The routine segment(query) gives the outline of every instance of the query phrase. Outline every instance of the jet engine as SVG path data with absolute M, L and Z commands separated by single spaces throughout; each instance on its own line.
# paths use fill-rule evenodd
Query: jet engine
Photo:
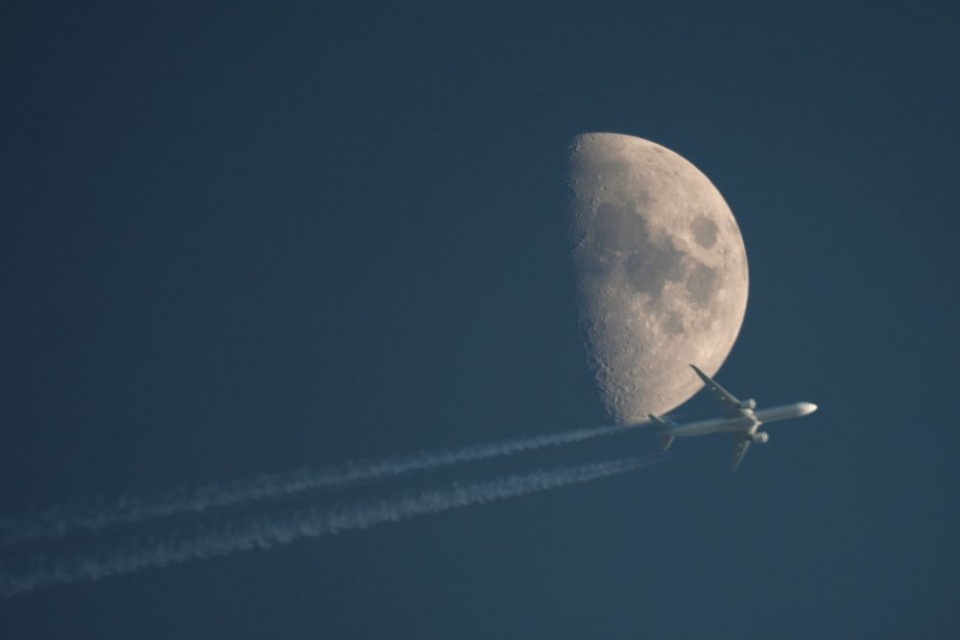
M 752 410 L 756 409 L 756 401 L 753 399 L 749 399 L 740 401 L 740 409 Z
M 750 440 L 755 443 L 762 444 L 769 442 L 769 434 L 765 432 L 758 432 L 750 435 Z

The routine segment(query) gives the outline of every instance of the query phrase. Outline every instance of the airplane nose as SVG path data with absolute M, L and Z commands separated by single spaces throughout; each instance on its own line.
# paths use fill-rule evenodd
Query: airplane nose
M 802 403 L 802 408 L 804 411 L 804 415 L 806 415 L 817 411 L 818 407 L 817 405 L 809 402 Z

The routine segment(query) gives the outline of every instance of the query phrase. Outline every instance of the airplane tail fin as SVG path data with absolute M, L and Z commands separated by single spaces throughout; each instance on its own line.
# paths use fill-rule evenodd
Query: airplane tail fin
M 654 422 L 660 434 L 661 448 L 661 452 L 667 452 L 676 437 L 672 434 L 672 429 L 678 425 L 665 418 L 649 414 L 649 416 Z

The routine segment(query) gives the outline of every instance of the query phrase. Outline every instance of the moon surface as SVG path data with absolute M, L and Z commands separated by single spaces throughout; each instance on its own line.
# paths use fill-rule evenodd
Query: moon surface
M 611 417 L 622 423 L 646 421 L 648 413 L 663 414 L 681 405 L 703 386 L 687 365 L 694 363 L 711 376 L 716 373 L 732 349 L 743 322 L 748 294 L 748 271 L 744 242 L 730 208 L 708 178 L 683 157 L 655 143 L 633 136 L 605 133 L 578 135 L 570 149 L 568 182 L 572 190 L 570 228 L 577 279 L 580 320 L 604 405 Z

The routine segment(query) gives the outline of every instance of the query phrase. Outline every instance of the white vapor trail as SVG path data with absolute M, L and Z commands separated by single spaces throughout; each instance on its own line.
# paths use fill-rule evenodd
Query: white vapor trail
M 0 549 L 29 541 L 60 537 L 84 531 L 96 531 L 110 526 L 130 524 L 182 514 L 197 514 L 207 510 L 297 494 L 314 490 L 342 486 L 363 481 L 382 480 L 417 471 L 422 471 L 469 461 L 476 461 L 560 445 L 585 441 L 597 437 L 621 433 L 639 425 L 618 425 L 589 428 L 433 452 L 424 452 L 376 461 L 362 461 L 329 468 L 306 468 L 282 474 L 268 474 L 240 480 L 210 483 L 190 490 L 184 489 L 160 496 L 124 497 L 112 503 L 76 503 L 57 506 L 33 515 L 23 516 L 10 516 L 0 519 Z
M 98 580 L 151 567 L 160 567 L 192 560 L 226 556 L 241 552 L 287 545 L 302 539 L 314 538 L 468 506 L 524 495 L 630 472 L 663 460 L 660 456 L 652 458 L 628 458 L 539 471 L 378 501 L 331 508 L 318 507 L 299 510 L 280 518 L 263 517 L 203 533 L 193 538 L 139 544 L 120 551 L 77 558 L 51 566 L 38 565 L 18 575 L 0 572 L 0 593 L 8 597 L 55 585 Z

